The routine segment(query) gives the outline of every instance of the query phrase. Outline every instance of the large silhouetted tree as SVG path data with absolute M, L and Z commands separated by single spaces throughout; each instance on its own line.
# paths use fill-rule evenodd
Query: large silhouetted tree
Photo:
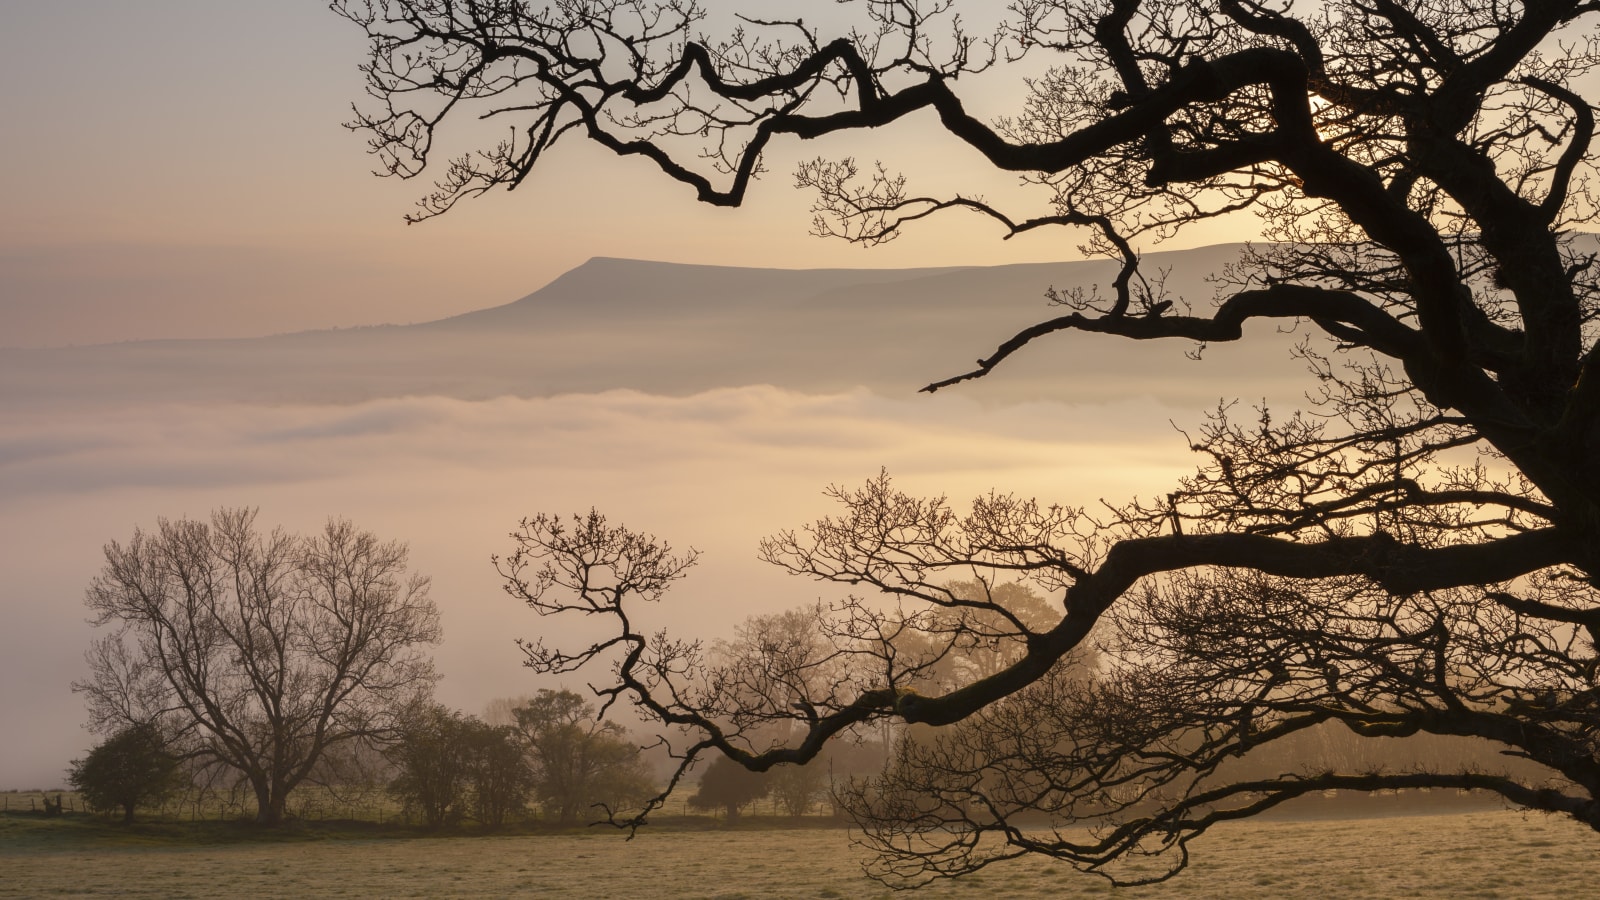
M 130 542 L 106 545 L 106 564 L 85 595 L 96 624 L 114 629 L 94 642 L 88 656 L 92 676 L 73 687 L 88 697 L 92 727 L 104 732 L 147 723 L 158 725 L 176 752 L 195 762 L 231 770 L 250 785 L 258 802 L 258 822 L 280 824 L 289 793 L 314 773 L 327 750 L 351 741 L 394 736 L 402 709 L 431 688 L 437 676 L 423 646 L 439 640 L 438 611 L 428 595 L 428 579 L 407 573 L 405 545 L 382 541 L 344 521 L 332 520 L 321 533 L 305 537 L 257 530 L 254 509 L 222 509 L 207 521 L 160 519 L 154 532 L 136 529 Z
M 1019 213 L 967 196 L 920 196 L 892 169 L 824 159 L 799 166 L 797 181 L 816 192 L 817 231 L 871 244 L 942 208 L 981 212 L 1008 234 L 1061 225 L 1122 265 L 1111 284 L 1055 290 L 1061 314 L 1003 340 L 992 354 L 928 390 L 987 375 L 1017 350 L 1069 330 L 1195 346 L 1242 339 L 1254 322 L 1300 329 L 1312 378 L 1305 412 L 1236 418 L 1225 405 L 1191 436 L 1198 472 L 1142 501 L 1094 514 L 990 495 L 965 512 L 898 493 L 885 477 L 836 494 L 842 513 L 766 543 L 767 558 L 795 573 L 882 590 L 908 610 L 859 599 L 836 610 L 827 634 L 852 671 L 804 698 L 780 678 L 766 697 L 729 689 L 695 644 L 640 633 L 627 612 L 632 601 L 656 599 L 693 559 L 597 518 L 529 520 L 504 566 L 511 590 L 543 612 L 613 616 L 616 636 L 583 649 L 530 648 L 533 663 L 560 672 L 603 656 L 618 667 L 610 692 L 691 733 L 684 755 L 715 749 L 754 769 L 813 758 L 828 740 L 885 717 L 952 728 L 853 805 L 892 880 L 960 874 L 1012 854 L 1035 851 L 1129 880 L 1167 876 L 1207 827 L 1325 788 L 1475 787 L 1600 828 L 1600 698 L 1595 641 L 1600 634 L 1600 275 L 1592 242 L 1572 230 L 1595 221 L 1593 76 L 1600 59 L 1600 4 L 1592 0 L 1306 0 L 1017 0 L 995 29 L 969 33 L 947 2 L 865 0 L 863 28 L 832 37 L 813 19 L 745 20 L 722 40 L 701 35 L 712 23 L 696 3 L 594 0 L 559 3 L 390 1 L 334 4 L 371 35 L 370 104 L 358 120 L 388 171 L 408 178 L 428 168 L 441 128 L 487 116 L 501 141 L 449 162 L 418 216 L 440 214 L 466 196 L 518 184 L 558 141 L 577 140 L 649 162 L 711 204 L 741 204 L 772 145 L 848 132 L 936 123 L 944 137 L 1040 189 L 1041 207 Z M 1365 736 L 1444 735 L 1492 742 L 1543 767 L 1544 779 L 1480 770 L 1308 771 L 1235 779 L 1227 762 L 1325 722 Z M 930 658 L 897 654 L 895 636 L 923 608 L 997 615 L 1026 650 L 1001 669 L 929 690 Z M 1265 238 L 1218 274 L 1215 298 L 1166 296 L 1134 249 L 1232 211 L 1258 215 Z M 998 583 L 1021 576 L 1062 604 L 1048 628 L 947 588 L 952 579 Z M 1021 66 L 1013 116 L 992 121 L 970 113 L 960 90 L 975 71 Z M 1060 663 L 1095 631 L 1107 654 L 1101 678 L 1062 678 Z M 796 738 L 777 748 L 752 746 L 738 724 L 782 716 L 796 723 Z M 1164 851 L 1169 867 L 1118 874 L 1112 863 Z M 1008 828 L 1016 812 L 1045 813 L 1061 830 Z M 1074 828 L 1086 817 L 1107 824 L 1088 838 Z

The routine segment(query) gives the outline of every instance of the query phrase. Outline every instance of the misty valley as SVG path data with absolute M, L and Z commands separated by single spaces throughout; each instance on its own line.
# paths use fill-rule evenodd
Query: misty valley
M 1583 897 L 1600 877 L 1600 162 L 1596 155 L 1600 0 L 853 0 L 809 5 L 715 0 L 329 0 L 311 17 L 296 4 L 90 3 L 6 8 L 0 58 L 10 91 L 0 152 L 0 398 L 0 748 L 0 896 L 886 897 L 904 889 L 942 897 Z M 330 135 L 365 143 L 369 179 L 353 180 Z M 413 205 L 385 226 L 371 219 L 397 188 Z M 878 268 L 854 267 L 850 248 L 879 248 Z
M 1041 278 L 1088 280 L 1108 274 L 1091 263 L 984 270 L 774 272 L 597 260 L 512 305 L 429 325 L 321 332 L 245 341 L 160 342 L 31 351 L 5 357 L 11 430 L 5 472 L 11 533 L 74 517 L 74 496 L 109 491 L 153 545 L 163 541 L 144 507 L 172 510 L 171 561 L 185 528 L 205 528 L 209 498 L 261 497 L 262 514 L 317 533 L 325 509 L 371 509 L 393 539 L 424 561 L 444 640 L 434 651 L 440 706 L 405 713 L 401 751 L 352 746 L 329 751 L 284 800 L 280 814 L 311 840 L 228 849 L 227 822 L 255 817 L 256 801 L 235 767 L 187 763 L 176 780 L 131 803 L 63 791 L 28 794 L 26 824 L 8 820 L 6 895 L 28 896 L 61 888 L 62 853 L 123 860 L 104 871 L 73 865 L 78 889 L 117 885 L 128 865 L 153 865 L 163 896 L 204 895 L 213 868 L 253 895 L 291 895 L 339 870 L 359 894 L 436 895 L 542 890 L 564 896 L 570 880 L 609 870 L 625 880 L 592 895 L 621 895 L 632 872 L 660 872 L 649 896 L 861 896 L 881 889 L 860 872 L 869 855 L 851 847 L 852 821 L 835 798 L 891 765 L 899 742 L 937 746 L 928 725 L 870 728 L 804 767 L 780 766 L 759 777 L 719 763 L 689 774 L 632 843 L 584 826 L 644 802 L 676 772 L 667 752 L 631 717 L 595 724 L 595 706 L 571 679 L 533 680 L 513 638 L 540 639 L 544 623 L 500 589 L 488 557 L 514 549 L 504 538 L 520 497 L 599 497 L 693 527 L 685 502 L 722 521 L 723 534 L 694 538 L 714 559 L 643 617 L 702 638 L 727 657 L 805 651 L 817 595 L 715 557 L 749 556 L 752 533 L 773 532 L 815 512 L 724 506 L 717 494 L 775 491 L 774 470 L 784 470 L 802 496 L 830 479 L 857 477 L 907 446 L 941 486 L 970 477 L 974 494 L 1000 480 L 992 455 L 1010 459 L 1011 482 L 1048 490 L 1120 492 L 1116 480 L 1149 442 L 1173 442 L 1171 425 L 1141 435 L 1112 418 L 1195 405 L 1188 383 L 1165 374 L 1189 365 L 1259 391 L 1280 347 L 1266 347 L 1260 359 L 1147 362 L 1127 355 L 1073 359 L 1086 375 L 1126 367 L 1088 407 L 1044 399 L 1058 371 L 1027 375 L 978 398 L 929 398 L 942 407 L 912 416 L 904 398 L 953 351 L 927 352 L 921 338 L 891 337 L 909 302 L 954 318 L 971 292 L 1014 297 Z M 1289 874 L 1233 847 L 1272 848 L 1271 858 L 1304 859 L 1336 833 L 1392 844 L 1493 830 L 1515 842 L 1567 826 L 1519 817 L 1483 791 L 1426 789 L 1376 794 L 1316 790 L 1216 849 L 1167 895 L 1212 896 L 1225 876 L 1232 896 L 1309 896 L 1323 879 L 1308 868 Z M 1450 737 L 1363 738 L 1329 722 L 1223 766 L 1231 778 L 1271 778 L 1282 772 L 1501 771 L 1523 765 L 1482 742 Z M 938 636 L 971 622 L 904 622 L 901 650 L 934 685 L 981 677 L 1017 660 L 1021 645 L 993 639 L 939 645 Z M 1104 881 L 1033 860 L 977 876 L 1018 897 L 1097 891 Z M 29 729 L 36 746 L 11 779 L 49 785 L 70 751 L 72 714 L 51 734 Z M 1562 882 L 1463 872 L 1462 881 L 1418 880 L 1412 896 L 1454 896 L 1463 885 L 1499 884 L 1499 896 L 1557 895 Z M 1053 614 L 1035 589 L 999 581 L 970 587 L 1043 628 Z M 69 597 L 92 555 L 65 571 L 41 550 L 35 585 Z M 425 853 L 459 860 L 415 870 L 411 845 L 438 831 L 475 836 Z M 1407 875 L 1329 864 L 1354 892 L 1400 883 Z M 880 375 L 817 369 L 806 357 L 838 353 L 878 361 Z M 595 305 L 630 324 L 596 349 L 585 310 Z M 1175 278 L 1216 265 L 1236 247 L 1174 255 Z M 1103 432 L 1096 447 L 1038 417 L 1070 422 L 1090 409 Z M 62 603 L 58 640 L 87 642 L 79 615 Z M 234 522 L 234 547 L 265 538 L 276 525 Z M 1574 881 L 1592 876 L 1588 856 L 1562 837 Z M 794 315 L 821 308 L 844 318 L 796 332 Z M 71 828 L 34 816 L 65 795 Z M 772 332 L 792 335 L 788 355 L 755 352 Z M 591 769 L 595 779 L 557 786 L 548 772 Z M 663 341 L 665 311 L 694 341 Z M 411 483 L 402 508 L 384 499 L 394 483 Z M 932 454 L 912 432 L 949 434 Z M 707 594 L 766 594 L 759 607 Z M 721 342 L 753 348 L 748 358 L 711 351 Z M 274 861 L 291 859 L 302 881 L 284 880 Z M 1015 822 L 1048 826 L 1050 817 L 1021 811 Z M 135 823 L 126 833 L 105 825 L 127 812 Z M 162 860 L 201 853 L 194 870 Z M 11 795 L 5 815 L 21 814 L 25 795 Z M 622 435 L 649 421 L 647 441 Z M 392 582 L 411 560 L 393 555 Z M 693 458 L 715 440 L 712 464 Z M 107 535 L 132 553 L 125 529 Z M 1130 492 L 1146 469 L 1126 472 Z M 997 619 L 978 633 L 1005 634 Z M 1019 322 L 1037 310 L 1018 301 Z

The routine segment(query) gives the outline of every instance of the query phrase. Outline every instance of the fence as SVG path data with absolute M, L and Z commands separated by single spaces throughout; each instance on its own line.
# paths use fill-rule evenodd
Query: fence
M 90 811 L 81 797 L 73 791 L 61 790 L 57 791 L 8 791 L 0 792 L 0 812 L 28 812 L 43 813 L 47 812 L 46 807 L 57 802 L 61 804 L 60 811 L 66 813 L 81 813 Z
M 406 811 L 380 791 L 331 791 L 325 788 L 312 786 L 301 788 L 290 795 L 289 814 L 295 818 L 314 821 L 341 819 L 381 824 L 408 823 Z M 256 810 L 255 796 L 247 791 L 205 790 L 196 789 L 173 797 L 158 806 L 140 806 L 139 816 L 174 821 L 226 821 L 253 818 Z M 60 800 L 62 813 L 86 814 L 94 812 L 78 793 L 66 790 L 35 791 L 0 791 L 0 814 L 21 813 L 47 814 L 49 806 Z M 113 816 L 115 811 L 101 811 Z
M 300 787 L 290 794 L 288 812 L 291 817 L 305 821 L 345 821 L 386 825 L 421 825 L 422 819 L 399 804 L 380 788 L 331 788 L 313 785 Z M 242 789 L 195 789 L 174 797 L 159 805 L 138 808 L 139 817 L 175 821 L 234 821 L 253 818 L 257 809 L 253 792 Z M 93 812 L 78 793 L 67 790 L 51 791 L 0 791 L 0 813 L 45 813 L 45 804 L 60 799 L 63 813 L 85 814 Z M 722 819 L 722 809 L 700 809 L 689 806 L 686 798 L 674 795 L 660 811 L 660 815 Z M 746 804 L 740 812 L 745 816 L 790 818 L 778 799 L 769 797 Z M 532 807 L 513 820 L 520 823 L 545 822 L 554 823 L 554 819 L 540 815 Z M 810 820 L 831 817 L 832 810 L 824 803 L 811 805 L 804 818 Z M 116 811 L 106 811 L 105 815 L 121 815 Z

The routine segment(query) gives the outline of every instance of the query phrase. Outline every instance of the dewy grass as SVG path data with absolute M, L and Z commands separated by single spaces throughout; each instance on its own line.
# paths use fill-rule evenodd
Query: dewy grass
M 613 832 L 467 837 L 344 836 L 341 840 L 175 837 L 170 834 L 140 840 L 111 826 L 86 830 L 48 826 L 31 817 L 18 829 L 12 816 L 0 825 L 0 898 L 72 895 L 132 897 L 303 896 L 481 897 L 504 896 L 687 898 L 726 897 L 799 898 L 888 896 L 889 890 L 861 875 L 859 854 L 843 830 L 647 831 L 629 843 Z M 1122 898 L 1325 898 L 1342 896 L 1571 898 L 1589 895 L 1600 880 L 1600 840 L 1576 823 L 1537 814 L 1481 813 L 1332 821 L 1253 821 L 1219 829 L 1193 846 L 1197 865 L 1167 884 L 1114 892 Z M 998 866 L 973 879 L 936 883 L 913 896 L 958 898 L 995 894 L 1023 899 L 1108 894 L 1103 881 L 1042 858 Z M 1535 860 L 1520 849 L 1531 843 L 1550 856 Z

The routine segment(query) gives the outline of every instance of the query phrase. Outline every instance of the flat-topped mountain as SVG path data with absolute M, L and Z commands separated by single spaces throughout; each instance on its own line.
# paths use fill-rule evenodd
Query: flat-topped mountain
M 1116 266 L 1106 261 L 909 269 L 763 269 L 596 258 L 510 304 L 424 324 L 315 331 L 248 339 L 151 341 L 52 349 L 6 350 L 0 357 L 0 403 L 13 407 L 162 401 L 191 402 L 344 403 L 393 396 L 434 395 L 476 399 L 507 395 L 540 396 L 624 389 L 679 396 L 719 387 L 764 383 L 811 393 L 863 388 L 907 397 L 927 383 L 965 371 L 1019 329 L 1058 314 L 1045 300 L 1046 289 L 1110 284 Z M 1278 342 L 1211 348 L 1202 364 L 1185 360 L 1185 342 L 1139 343 L 1065 333 L 1045 338 L 990 377 L 959 389 L 986 401 L 1012 402 L 1044 397 L 1100 403 L 1147 393 L 1206 405 L 1226 395 L 1259 398 L 1268 373 L 1297 374 Z M 1212 293 L 1204 278 L 1235 255 L 1236 245 L 1148 254 L 1146 267 L 1169 271 L 1168 289 L 1203 308 Z M 1204 379 L 1173 377 L 1195 364 L 1205 366 Z

